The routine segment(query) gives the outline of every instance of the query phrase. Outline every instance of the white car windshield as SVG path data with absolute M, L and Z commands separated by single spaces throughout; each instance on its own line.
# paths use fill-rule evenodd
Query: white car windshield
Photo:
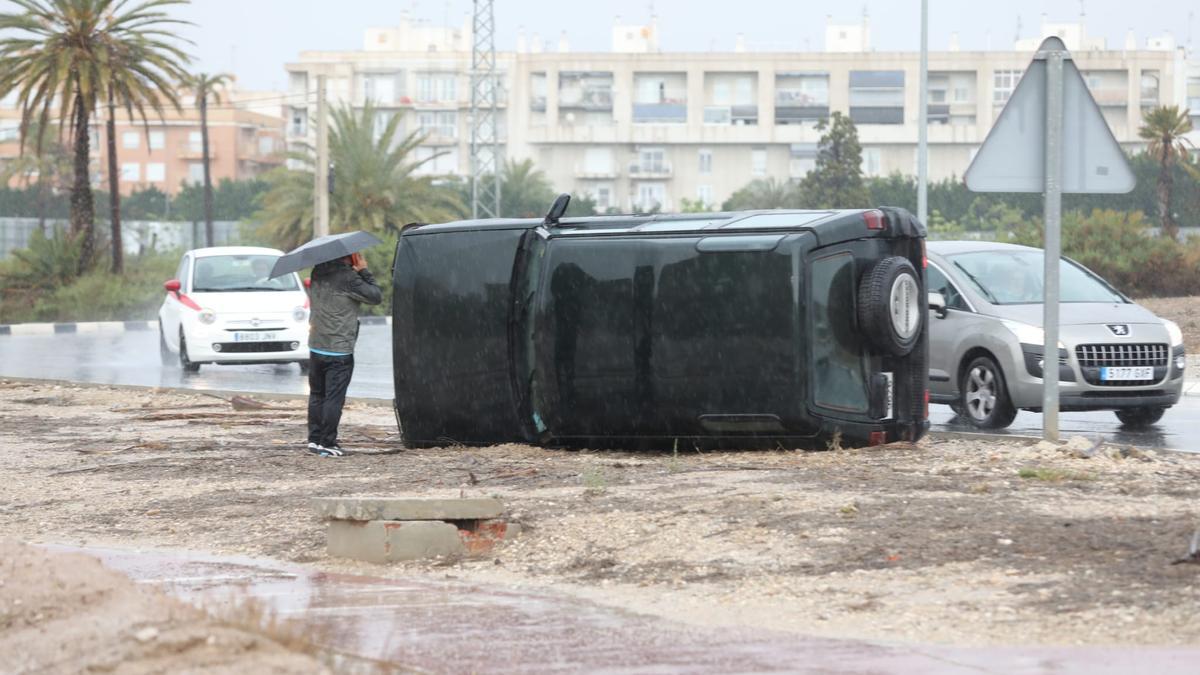
M 192 283 L 192 292 L 294 291 L 299 289 L 295 274 L 288 274 L 272 279 L 268 278 L 271 270 L 278 258 L 276 255 L 221 255 L 196 258 Z
M 1044 257 L 1042 251 L 982 251 L 949 256 L 955 267 L 990 303 L 998 305 L 1021 304 L 1041 304 L 1044 299 Z M 1126 299 L 1107 284 L 1072 261 L 1063 258 L 1060 262 L 1060 303 L 1125 303 Z

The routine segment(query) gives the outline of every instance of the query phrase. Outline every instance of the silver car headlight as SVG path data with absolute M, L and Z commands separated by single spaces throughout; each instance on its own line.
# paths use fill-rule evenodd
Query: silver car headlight
M 292 310 L 292 316 L 294 320 L 298 323 L 302 323 L 308 320 L 308 310 L 303 307 L 297 307 Z
M 1001 323 L 1016 336 L 1019 342 L 1023 344 L 1044 345 L 1045 341 L 1045 335 L 1043 329 L 1032 325 L 1016 321 L 1002 319 Z M 1065 349 L 1064 343 L 1060 340 L 1057 345 L 1061 349 Z
M 1172 347 L 1183 345 L 1183 335 L 1179 325 L 1172 321 L 1163 319 L 1163 323 L 1167 330 L 1170 339 L 1170 343 Z
M 210 309 L 202 309 L 197 317 L 201 324 L 212 325 L 216 320 L 216 315 L 214 311 Z

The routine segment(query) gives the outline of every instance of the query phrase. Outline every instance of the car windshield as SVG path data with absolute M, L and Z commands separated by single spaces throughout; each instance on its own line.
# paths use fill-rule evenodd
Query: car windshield
M 955 267 L 992 305 L 1041 304 L 1044 298 L 1044 271 L 1042 251 L 1026 250 L 974 252 L 949 256 Z M 1112 302 L 1123 303 L 1127 301 L 1106 283 L 1070 260 L 1060 260 L 1060 303 Z
M 295 274 L 287 274 L 274 279 L 267 278 L 278 257 L 277 255 L 223 255 L 200 257 L 195 261 L 192 288 L 192 292 L 278 291 L 294 291 L 299 289 Z

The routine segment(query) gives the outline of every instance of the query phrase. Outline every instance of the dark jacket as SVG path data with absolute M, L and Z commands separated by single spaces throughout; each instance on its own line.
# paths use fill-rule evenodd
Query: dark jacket
M 317 265 L 313 271 L 310 292 L 311 307 L 309 344 L 310 348 L 334 352 L 353 353 L 359 329 L 358 317 L 360 304 L 376 305 L 382 301 L 382 291 L 368 269 L 356 272 L 347 262 L 336 260 Z

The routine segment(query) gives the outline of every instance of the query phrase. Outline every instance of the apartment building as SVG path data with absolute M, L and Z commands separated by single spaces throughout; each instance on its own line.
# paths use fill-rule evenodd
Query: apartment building
M 203 182 L 202 136 L 199 112 L 190 96 L 184 96 L 181 111 L 168 110 L 160 117 L 152 112 L 148 113 L 148 125 L 138 117 L 131 120 L 123 110 L 117 113 L 116 131 L 120 189 L 123 195 L 151 187 L 173 195 L 185 185 Z M 283 164 L 286 150 L 283 113 L 283 94 L 278 92 L 232 92 L 224 93 L 224 102 L 210 104 L 208 115 L 211 178 L 215 184 L 224 179 L 239 180 L 253 178 L 272 168 Z M 20 150 L 18 142 L 20 115 L 14 96 L 0 103 L 0 165 L 15 158 Z M 90 134 L 92 154 L 91 176 L 94 187 L 108 190 L 107 140 L 105 134 L 105 110 L 100 110 Z M 25 177 L 13 176 L 9 184 L 15 186 L 23 182 Z
M 933 51 L 929 57 L 929 98 L 923 102 L 919 94 L 919 55 L 915 52 L 873 52 L 866 20 L 857 26 L 827 25 L 825 51 L 753 51 L 742 48 L 732 52 L 662 53 L 658 25 L 612 26 L 612 52 L 572 52 L 564 36 L 552 52 L 536 37 L 497 55 L 503 91 L 499 126 L 507 158 L 532 158 L 559 190 L 590 194 L 600 207 L 624 210 L 677 209 L 684 198 L 715 206 L 754 178 L 801 179 L 815 164 L 820 121 L 839 110 L 858 125 L 866 175 L 915 174 L 919 108 L 928 107 L 931 178 L 961 176 L 1020 79 L 1039 39 L 1023 41 L 1010 51 Z M 400 114 L 404 130 L 426 133 L 419 156 L 433 159 L 422 169 L 429 174 L 469 176 L 469 27 L 433 27 L 405 19 L 397 29 L 368 29 L 362 51 L 304 53 L 288 67 L 292 100 L 311 101 L 317 73 L 326 74 L 328 98 L 336 105 L 375 102 L 379 123 Z M 1077 24 L 1043 24 L 1041 33 L 1062 35 L 1120 144 L 1132 150 L 1142 146 L 1137 134 L 1144 109 L 1163 104 L 1183 104 L 1200 93 L 1200 79 L 1190 74 L 1184 54 L 1168 37 L 1109 50 Z M 290 107 L 287 132 L 289 143 L 311 142 L 312 104 Z

